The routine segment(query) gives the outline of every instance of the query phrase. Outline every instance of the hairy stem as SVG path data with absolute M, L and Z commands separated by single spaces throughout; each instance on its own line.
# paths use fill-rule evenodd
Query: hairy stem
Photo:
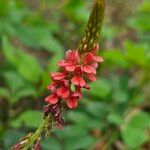
M 98 40 L 100 36 L 101 29 L 103 24 L 104 13 L 105 7 L 105 0 L 95 0 L 95 2 L 92 10 L 84 32 L 83 37 L 80 42 L 78 48 L 79 54 L 81 55 L 92 50 L 95 47 Z
M 21 149 L 24 150 L 28 150 L 28 149 L 35 141 L 42 133 L 44 130 L 47 124 L 49 124 L 50 118 L 49 116 L 45 118 L 42 122 L 38 128 L 34 133 L 33 135 L 32 133 L 32 135 L 29 139 L 27 143 L 25 144 L 24 148 Z

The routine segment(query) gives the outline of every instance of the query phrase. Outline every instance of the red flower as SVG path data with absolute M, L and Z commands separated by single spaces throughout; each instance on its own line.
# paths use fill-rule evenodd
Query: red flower
M 70 108 L 76 108 L 77 107 L 79 98 L 81 98 L 81 94 L 77 92 L 72 93 L 71 95 L 67 100 L 67 106 Z
M 81 77 L 79 76 L 74 76 L 71 80 L 71 82 L 75 85 L 77 85 L 81 87 L 84 87 L 86 84 L 85 80 Z
M 58 98 L 56 94 L 54 94 L 56 93 L 52 94 L 46 97 L 45 100 L 47 102 L 51 104 L 56 104 L 58 102 Z
M 51 76 L 53 80 L 60 80 L 65 78 L 67 76 L 63 73 L 59 72 L 53 72 L 55 73 L 51 73 Z
M 69 97 L 70 91 L 67 87 L 62 87 L 58 89 L 57 90 L 56 94 L 57 92 L 57 96 L 61 97 L 63 99 L 67 99 Z
M 62 67 L 66 69 L 66 71 L 73 72 L 75 69 L 78 62 L 79 56 L 78 51 L 74 50 L 75 51 L 68 50 L 66 53 L 66 60 L 59 61 L 58 66 Z
M 87 65 L 85 66 L 84 67 L 83 65 L 82 70 L 86 73 L 92 74 L 91 73 L 95 75 L 96 74 L 96 70 L 92 67 Z
M 76 98 L 69 98 L 67 101 L 67 106 L 70 108 L 76 108 L 78 104 L 78 102 Z
M 53 93 L 56 89 L 57 84 L 53 83 L 49 85 L 48 84 L 47 89 L 52 91 Z
M 66 101 L 67 105 L 69 108 L 73 108 L 77 107 L 79 99 L 81 99 L 82 95 L 82 93 L 81 89 L 84 88 L 88 90 L 90 89 L 85 80 L 96 81 L 96 72 L 97 74 L 96 68 L 98 67 L 98 63 L 104 61 L 102 57 L 97 56 L 98 48 L 98 44 L 92 51 L 87 53 L 80 57 L 77 50 L 72 50 L 74 51 L 68 50 L 66 53 L 66 59 L 58 62 L 58 66 L 62 67 L 61 68 L 61 72 L 56 72 L 51 74 L 51 75 L 53 82 L 53 83 L 48 86 L 47 85 L 47 89 L 51 91 L 52 94 L 47 97 L 46 97 L 45 101 L 49 103 L 53 106 L 58 104 L 59 102 L 60 104 L 60 100 L 64 99 Z

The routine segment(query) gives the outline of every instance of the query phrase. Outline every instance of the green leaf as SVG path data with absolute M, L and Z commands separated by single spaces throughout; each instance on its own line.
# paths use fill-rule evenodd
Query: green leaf
M 110 67 L 116 67 L 127 68 L 129 64 L 128 64 L 127 60 L 126 60 L 124 55 L 122 51 L 117 49 L 113 49 L 115 50 L 111 50 L 104 52 L 104 58 L 108 61 L 106 62 L 109 66 L 110 64 Z
M 0 86 L 0 98 L 8 98 L 9 97 L 9 93 L 8 89 L 4 88 L 1 88 Z
M 111 84 L 109 80 L 103 79 L 104 80 L 100 79 L 95 82 L 91 84 L 90 85 L 91 88 L 90 93 L 92 96 L 95 96 L 99 98 L 105 98 L 110 94 L 112 86 L 111 88 Z
M 147 113 L 140 111 L 140 112 L 131 118 L 128 124 L 129 125 L 133 127 L 142 129 L 146 129 L 150 128 L 150 115 L 147 114 Z
M 75 123 L 80 125 L 83 126 L 87 124 L 90 120 L 91 119 L 87 116 L 89 115 L 86 115 L 86 114 L 82 112 L 71 111 L 67 113 L 67 117 L 65 118 L 68 118 L 69 122 L 70 121 L 76 122 Z
M 143 144 L 148 140 L 148 135 L 146 135 L 146 131 L 144 131 L 140 129 L 129 126 L 127 126 L 122 132 L 122 134 L 124 141 L 127 146 L 127 147 L 131 148 L 135 148 L 138 147 Z
M 18 64 L 18 60 L 17 53 L 16 49 L 13 47 L 12 46 L 9 42 L 6 36 L 3 36 L 2 39 L 2 48 L 4 52 L 4 54 L 6 58 L 12 65 L 16 66 Z
M 110 124 L 111 123 L 116 125 L 120 125 L 123 124 L 124 120 L 123 121 L 123 117 L 116 113 L 110 113 L 107 117 L 107 118 Z
M 66 126 L 60 133 L 60 130 L 58 130 L 57 136 L 62 142 L 63 140 L 62 146 L 63 146 L 65 150 L 69 150 L 84 149 L 89 149 L 87 148 L 94 144 L 95 140 L 88 132 L 89 131 L 85 128 L 77 125 L 68 125 L 70 126 Z
M 132 114 L 134 115 L 130 117 L 128 122 L 125 124 L 124 124 L 122 132 L 122 136 L 127 146 L 131 148 L 139 147 L 140 146 L 146 142 L 147 142 L 149 138 L 148 139 L 148 135 L 147 133 L 150 126 L 150 116 L 147 114 L 141 111 L 140 111 L 138 112 L 136 113 L 138 114 Z
M 11 125 L 14 127 L 20 127 L 23 123 L 29 127 L 32 128 L 37 128 L 40 124 L 42 120 L 42 115 L 41 111 L 37 111 L 29 110 L 31 111 L 26 111 L 22 113 L 19 117 L 11 122 Z
M 125 103 L 128 99 L 128 95 L 127 91 L 119 90 L 115 90 L 117 91 L 113 92 L 113 97 L 114 101 L 118 102 L 119 103 Z
M 39 82 L 41 73 L 41 68 L 36 58 L 30 55 L 28 55 L 22 51 L 19 51 L 18 54 L 19 55 L 18 68 L 19 73 L 25 78 L 31 82 L 35 83 Z
M 60 141 L 58 141 L 53 137 L 52 137 L 47 140 L 42 141 L 42 149 L 45 150 L 61 150 L 61 146 L 59 142 Z
M 20 138 L 22 138 L 25 134 L 22 132 L 17 131 L 13 129 L 14 130 L 7 130 L 7 131 L 3 137 L 4 142 L 4 146 L 6 150 L 11 149 L 12 146 L 18 142 Z
M 55 133 L 57 133 L 57 136 L 61 139 L 71 138 L 83 136 L 86 136 L 88 131 L 87 129 L 76 124 L 72 125 L 69 125 L 65 126 L 63 130 L 60 132 L 60 130 L 56 130 Z
M 127 40 L 124 44 L 126 52 L 125 55 L 126 53 L 126 57 L 133 65 L 133 63 L 142 67 L 144 67 L 148 65 L 149 63 L 148 58 L 149 60 L 148 55 L 147 47 L 148 49 L 147 45 L 142 45 L 136 44 L 128 41 Z
M 83 149 L 87 149 L 93 145 L 95 141 L 94 138 L 89 135 L 85 135 L 87 136 L 80 136 L 72 138 L 70 138 L 65 141 L 64 141 L 63 145 L 64 145 L 65 150 L 72 150 Z
M 36 96 L 36 91 L 34 87 L 24 80 L 21 75 L 13 71 L 8 71 L 10 72 L 5 72 L 4 75 L 6 83 L 10 90 L 9 93 L 9 99 L 11 103 L 15 103 L 17 101 L 22 97 L 29 96 Z
M 87 108 L 86 108 L 89 113 L 94 116 L 102 119 L 107 113 L 109 109 L 109 106 L 106 104 L 98 102 L 94 102 L 86 101 Z

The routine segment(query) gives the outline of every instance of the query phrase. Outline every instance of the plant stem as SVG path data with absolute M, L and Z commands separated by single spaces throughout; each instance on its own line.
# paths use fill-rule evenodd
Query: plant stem
M 28 149 L 34 142 L 41 134 L 44 130 L 46 125 L 48 124 L 50 120 L 50 116 L 49 116 L 45 118 L 40 125 L 33 135 L 29 138 L 28 142 L 27 142 L 22 150 L 28 150 Z

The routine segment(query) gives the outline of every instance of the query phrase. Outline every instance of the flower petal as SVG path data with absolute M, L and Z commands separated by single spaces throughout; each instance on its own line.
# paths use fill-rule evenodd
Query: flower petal
M 61 97 L 64 99 L 67 99 L 69 97 L 70 93 L 69 89 L 66 89 Z
M 56 95 L 54 94 L 52 94 L 48 96 L 45 98 L 45 101 L 51 104 L 56 104 L 58 101 L 58 99 Z
M 59 72 L 53 72 L 55 73 L 51 73 L 51 75 L 52 79 L 56 80 L 60 80 L 65 78 L 67 76 L 63 73 Z
M 91 74 L 87 74 L 87 78 L 91 81 L 96 81 L 96 79 L 95 75 Z
M 83 87 L 87 84 L 86 83 L 82 77 L 78 76 L 74 76 L 71 80 L 72 83 L 81 87 Z
M 75 70 L 76 66 L 73 64 L 69 64 L 71 65 L 66 65 L 65 67 L 67 71 L 73 72 Z
M 57 90 L 56 94 L 57 92 L 57 96 L 61 97 L 63 99 L 67 99 L 69 96 L 70 92 L 68 88 L 66 87 L 62 87 L 58 89 Z
M 48 84 L 47 89 L 53 91 L 51 92 L 55 91 L 56 87 L 56 85 L 57 84 L 53 83 L 49 85 Z
M 72 109 L 77 107 L 78 104 L 78 100 L 74 98 L 69 98 L 67 101 L 67 106 Z
M 83 63 L 86 64 L 90 64 L 93 60 L 93 55 L 90 53 L 86 53 L 85 55 L 84 53 L 83 59 Z
M 98 67 L 98 63 L 97 62 L 93 62 L 90 66 L 94 68 L 95 69 L 99 68 Z
M 89 73 L 96 74 L 96 70 L 92 67 L 87 65 L 88 66 L 83 66 L 82 68 L 85 73 Z
M 97 62 L 103 62 L 104 60 L 102 57 L 98 56 L 93 56 L 93 60 Z

